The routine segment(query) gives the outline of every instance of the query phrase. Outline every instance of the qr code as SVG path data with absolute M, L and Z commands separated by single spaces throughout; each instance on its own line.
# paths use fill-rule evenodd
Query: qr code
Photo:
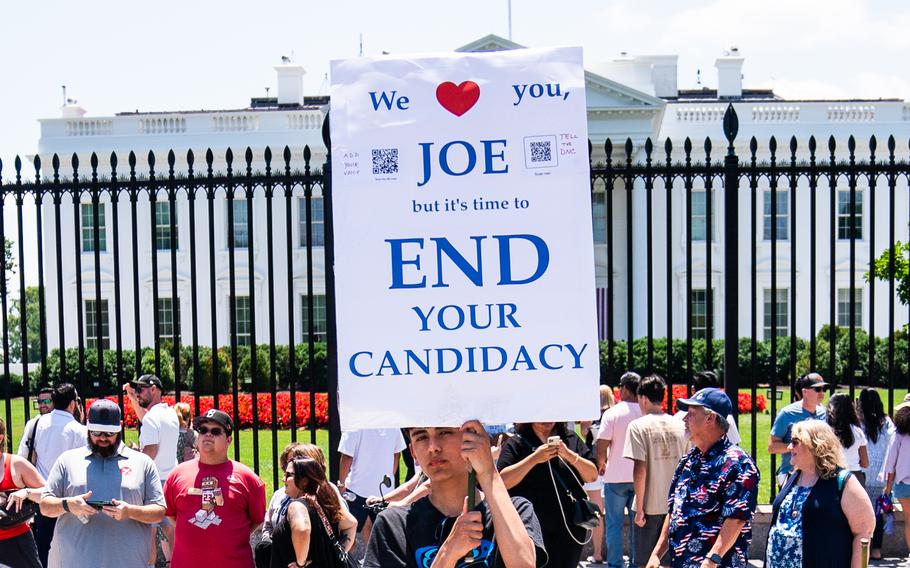
M 530 142 L 530 161 L 533 163 L 548 162 L 552 161 L 551 150 L 551 143 L 548 139 L 543 141 L 534 141 Z
M 530 169 L 543 168 L 550 168 L 558 166 L 558 152 L 557 139 L 555 135 L 538 135 L 524 138 L 525 167 Z
M 398 173 L 398 148 L 386 148 L 384 149 L 372 149 L 372 170 L 374 175 L 386 175 Z

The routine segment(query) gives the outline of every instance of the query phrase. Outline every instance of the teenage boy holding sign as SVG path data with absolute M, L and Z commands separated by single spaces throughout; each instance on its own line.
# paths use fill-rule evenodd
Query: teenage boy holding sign
M 379 515 L 375 524 L 363 568 L 453 568 L 470 557 L 475 568 L 528 568 L 545 565 L 547 559 L 539 523 L 529 502 L 521 497 L 510 497 L 493 461 L 489 437 L 479 422 L 470 420 L 461 427 L 422 427 L 410 429 L 411 451 L 415 459 L 431 481 L 432 493 L 408 506 L 390 508 Z M 467 494 L 469 469 L 474 469 L 478 484 L 477 507 L 469 512 Z

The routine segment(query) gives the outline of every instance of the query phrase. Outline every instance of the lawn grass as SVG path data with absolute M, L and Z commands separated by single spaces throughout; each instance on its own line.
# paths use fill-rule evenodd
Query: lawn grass
M 291 440 L 291 430 L 277 430 L 277 443 L 273 447 L 272 432 L 268 429 L 258 431 L 259 459 L 257 472 L 266 484 L 270 494 L 274 489 L 273 471 L 276 466 L 280 452 Z M 13 452 L 17 449 L 22 435 L 25 421 L 23 402 L 23 398 L 15 398 L 10 401 L 12 418 L 12 427 L 7 429 L 11 435 Z M 253 445 L 253 429 L 246 429 L 235 433 L 233 443 L 239 446 L 239 461 L 255 469 Z M 328 457 L 328 429 L 317 429 L 316 434 L 316 444 L 322 448 L 324 453 Z M 125 434 L 125 441 L 138 444 L 138 430 L 128 428 Z M 297 431 L 297 442 L 310 442 L 310 431 L 304 428 Z M 6 399 L 0 405 L 0 416 L 6 422 Z M 33 418 L 38 412 L 32 406 L 30 414 Z M 233 446 L 229 450 L 229 457 L 235 458 Z M 278 479 L 278 485 L 283 484 L 283 479 Z
M 235 433 L 234 441 L 239 447 L 239 456 L 241 462 L 256 470 L 271 492 L 274 488 L 274 471 L 280 451 L 291 441 L 291 430 L 277 430 L 277 444 L 273 444 L 271 429 L 258 430 L 259 458 L 258 468 L 254 461 L 252 428 Z M 739 419 L 739 429 L 741 437 L 741 446 L 755 458 L 761 475 L 759 503 L 770 503 L 774 475 L 771 466 L 771 457 L 766 450 L 772 421 L 769 402 L 769 411 L 756 413 L 755 453 L 752 452 L 752 434 L 751 415 L 747 414 L 741 415 Z M 24 424 L 23 398 L 15 398 L 10 401 L 12 418 L 11 427 L 6 430 L 11 434 L 14 451 L 18 446 Z M 319 428 L 316 432 L 316 442 L 328 456 L 328 430 Z M 783 394 L 777 405 L 778 410 L 790 402 L 789 389 L 779 389 Z M 297 433 L 297 441 L 310 442 L 310 431 L 300 428 Z M 125 438 L 127 442 L 138 442 L 138 433 L 134 428 L 126 431 Z M 907 389 L 895 389 L 894 394 L 895 404 L 899 403 L 907 393 Z M 878 389 L 883 401 L 888 407 L 888 396 L 887 389 Z M 0 406 L 0 414 L 6 422 L 6 399 Z M 234 451 L 232 447 L 229 451 L 230 458 L 234 458 Z M 38 412 L 32 406 L 31 416 Z M 760 389 L 758 394 L 766 394 L 764 389 Z M 284 480 L 278 479 L 278 485 L 282 484 Z M 404 471 L 402 463 L 399 471 Z M 775 464 L 779 464 L 779 456 Z

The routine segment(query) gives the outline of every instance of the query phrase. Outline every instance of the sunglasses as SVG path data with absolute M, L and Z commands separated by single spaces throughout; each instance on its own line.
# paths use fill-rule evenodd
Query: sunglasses
M 89 431 L 90 435 L 97 437 L 109 438 L 113 438 L 117 436 L 117 433 L 106 432 L 98 431 Z
M 219 427 L 214 427 L 210 428 L 206 426 L 199 426 L 196 431 L 201 435 L 205 435 L 210 434 L 213 436 L 220 436 L 225 433 L 225 430 Z
M 293 471 L 286 471 L 284 476 L 284 480 L 285 479 L 293 478 L 295 474 L 294 473 Z
M 824 390 L 824 388 L 822 387 L 812 387 L 812 391 L 813 390 L 818 393 L 822 393 Z
M 39 405 L 47 405 L 52 404 L 52 398 L 48 398 L 44 399 L 40 398 L 36 400 Z

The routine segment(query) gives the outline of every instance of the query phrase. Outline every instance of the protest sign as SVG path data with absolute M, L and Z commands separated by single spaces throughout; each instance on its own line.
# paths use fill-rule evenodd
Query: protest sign
M 343 429 L 424 425 L 458 425 L 473 417 L 489 423 L 589 419 L 598 415 L 599 351 L 597 337 L 585 84 L 580 47 L 393 58 L 363 58 L 332 62 L 331 137 L 340 414 Z

